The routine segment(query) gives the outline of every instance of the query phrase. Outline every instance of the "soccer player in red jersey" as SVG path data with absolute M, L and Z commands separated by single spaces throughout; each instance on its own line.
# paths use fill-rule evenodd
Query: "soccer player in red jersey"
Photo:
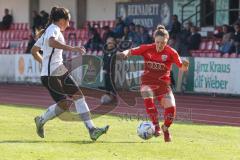
M 118 53 L 119 56 L 125 59 L 131 55 L 142 56 L 144 59 L 144 72 L 141 78 L 141 94 L 144 100 L 144 104 L 146 108 L 146 111 L 150 119 L 155 127 L 155 135 L 156 137 L 160 135 L 162 130 L 164 134 L 164 138 L 165 142 L 171 142 L 171 136 L 168 129 L 173 122 L 176 115 L 176 108 L 175 99 L 172 91 L 170 85 L 171 82 L 170 77 L 170 71 L 174 62 L 177 65 L 179 69 L 183 71 L 188 71 L 189 61 L 185 60 L 181 60 L 177 52 L 167 44 L 169 37 L 168 33 L 164 26 L 159 25 L 154 33 L 154 37 L 155 43 L 146 45 L 141 45 L 138 47 L 131 49 Z M 159 125 L 158 112 L 154 102 L 155 97 L 160 103 L 164 109 L 164 123 L 161 127 L 161 129 Z

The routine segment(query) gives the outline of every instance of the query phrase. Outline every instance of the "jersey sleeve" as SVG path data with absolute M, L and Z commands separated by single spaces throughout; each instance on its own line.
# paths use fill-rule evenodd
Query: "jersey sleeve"
M 182 67 L 182 61 L 179 55 L 176 50 L 172 49 L 171 48 L 171 52 L 172 62 L 176 64 L 179 68 Z
M 46 40 L 48 40 L 52 37 L 54 37 L 56 40 L 58 38 L 61 32 L 60 32 L 59 28 L 53 27 L 51 28 L 50 29 L 46 34 L 45 36 Z
M 43 43 L 44 38 L 43 40 L 43 34 L 35 43 L 34 45 L 40 48 L 42 48 L 42 46 L 44 42 Z
M 136 48 L 131 49 L 131 55 L 139 55 L 139 56 L 143 55 L 143 54 L 147 49 L 148 47 L 145 45 L 141 45 L 138 47 L 134 47 Z

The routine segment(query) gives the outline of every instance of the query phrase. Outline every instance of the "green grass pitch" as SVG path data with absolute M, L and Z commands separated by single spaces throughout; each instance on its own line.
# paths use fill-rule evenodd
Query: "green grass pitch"
M 173 138 L 173 143 L 164 143 L 163 137 L 153 138 L 147 141 L 142 140 L 137 136 L 136 131 L 137 126 L 140 122 L 136 120 L 128 120 L 113 116 L 104 116 L 94 119 L 95 124 L 99 126 L 109 124 L 110 128 L 108 134 L 104 135 L 96 142 L 91 141 L 83 123 L 79 122 L 65 122 L 58 119 L 50 121 L 45 127 L 46 138 L 42 139 L 37 136 L 35 132 L 35 125 L 33 119 L 35 116 L 41 114 L 44 110 L 37 108 L 33 108 L 20 106 L 0 105 L 0 160 L 108 160 L 112 159 L 121 160 L 240 160 L 240 127 L 218 126 L 205 125 L 177 122 L 172 126 L 171 131 Z

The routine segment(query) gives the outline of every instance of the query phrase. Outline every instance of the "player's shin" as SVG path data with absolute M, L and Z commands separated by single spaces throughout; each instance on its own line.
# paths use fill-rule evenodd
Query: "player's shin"
M 145 97 L 144 102 L 146 109 L 146 111 L 150 119 L 155 127 L 155 131 L 158 135 L 156 136 L 160 135 L 160 130 L 159 123 L 158 112 L 156 107 L 154 103 L 154 99 L 152 98 L 146 98 Z
M 174 119 L 176 115 L 176 107 L 175 106 L 171 106 L 173 107 L 165 108 L 164 115 L 164 124 L 166 127 L 170 127 L 170 126 L 173 122 Z
M 164 138 L 165 142 L 171 142 L 172 140 L 171 135 L 168 129 L 173 122 L 174 119 L 176 114 L 176 107 L 174 106 L 170 106 L 172 107 L 165 108 L 164 115 L 164 125 L 162 125 L 162 129 L 164 134 Z
M 41 123 L 44 124 L 48 121 L 63 113 L 65 110 L 64 110 L 57 105 L 59 104 L 54 104 L 50 106 L 45 113 L 44 113 L 40 116 L 41 120 Z
M 95 128 L 93 121 L 92 122 L 90 113 L 89 108 L 85 100 L 85 98 L 81 98 L 79 99 L 74 101 L 76 108 L 78 114 L 79 112 L 80 117 L 84 122 L 85 126 L 90 130 L 90 129 Z

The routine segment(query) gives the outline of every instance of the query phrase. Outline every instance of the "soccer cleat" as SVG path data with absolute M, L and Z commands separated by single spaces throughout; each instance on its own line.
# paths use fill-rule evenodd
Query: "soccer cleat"
M 157 137 L 161 135 L 161 133 L 162 133 L 160 128 L 159 125 L 156 125 L 155 127 L 155 131 L 154 136 Z
M 164 135 L 164 138 L 165 142 L 171 142 L 171 136 L 169 132 L 168 127 L 164 126 L 166 125 L 161 125 L 163 126 L 161 127 Z
M 109 126 L 108 124 L 107 126 L 100 128 L 94 128 L 89 131 L 90 137 L 93 141 L 96 141 L 102 134 L 106 134 L 107 130 L 108 132 Z
M 44 138 L 44 130 L 43 125 L 44 125 L 41 121 L 41 117 L 38 116 L 34 118 L 36 126 L 36 131 L 39 137 Z

